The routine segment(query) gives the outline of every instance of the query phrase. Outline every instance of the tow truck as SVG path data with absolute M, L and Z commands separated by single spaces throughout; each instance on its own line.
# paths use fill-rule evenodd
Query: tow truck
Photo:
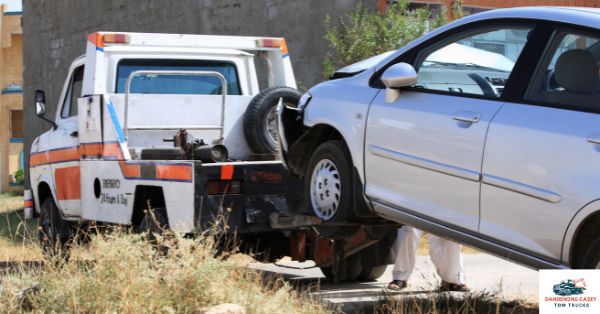
M 96 32 L 88 36 L 86 53 L 72 62 L 59 100 L 55 120 L 47 118 L 45 93 L 41 90 L 35 91 L 36 114 L 51 124 L 52 128 L 34 140 L 31 148 L 29 172 L 31 189 L 25 192 L 25 215 L 39 217 L 39 236 L 44 250 L 50 253 L 66 249 L 73 237 L 74 226 L 93 222 L 129 226 L 136 231 L 144 232 L 165 228 L 184 234 L 192 234 L 211 227 L 223 216 L 228 227 L 222 232 L 235 233 L 244 247 L 269 253 L 270 261 L 285 255 L 301 261 L 311 259 L 337 280 L 352 279 L 375 279 L 391 261 L 390 249 L 394 241 L 394 232 L 388 225 L 356 226 L 355 232 L 344 239 L 335 241 L 319 235 L 318 228 L 328 228 L 307 209 L 303 181 L 289 174 L 277 157 L 277 103 L 294 104 L 300 99 L 285 38 L 167 34 Z M 257 68 L 266 68 L 267 88 L 260 89 Z

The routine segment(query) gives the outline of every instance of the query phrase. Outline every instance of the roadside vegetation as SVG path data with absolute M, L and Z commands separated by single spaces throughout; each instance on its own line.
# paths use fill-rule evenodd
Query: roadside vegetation
M 187 239 L 176 236 L 158 240 L 161 248 L 168 248 L 168 255 L 159 254 L 153 245 L 139 235 L 133 235 L 115 229 L 115 231 L 92 236 L 92 241 L 78 254 L 65 263 L 49 260 L 39 269 L 21 269 L 3 275 L 0 297 L 0 313 L 12 313 L 25 311 L 38 312 L 104 313 L 137 313 L 141 310 L 146 313 L 202 313 L 212 306 L 227 303 L 237 304 L 248 313 L 327 313 L 324 306 L 303 296 L 283 280 L 273 278 L 266 280 L 256 271 L 247 269 L 238 259 L 228 259 L 229 255 L 215 256 L 216 244 L 212 235 L 204 235 L 194 239 Z
M 41 252 L 35 240 L 36 225 L 34 220 L 25 221 L 22 210 L 23 202 L 23 197 L 19 194 L 14 194 L 8 193 L 6 194 L 0 194 L 0 262 L 15 261 L 27 261 L 42 260 Z
M 131 234 L 119 228 L 91 236 L 91 241 L 83 245 L 76 244 L 70 260 L 65 263 L 54 260 L 45 260 L 36 242 L 36 220 L 24 221 L 22 211 L 22 197 L 2 194 L 0 200 L 0 313 L 31 312 L 137 313 L 141 310 L 148 313 L 162 312 L 171 313 L 203 313 L 215 305 L 231 303 L 239 305 L 247 313 L 332 313 L 340 310 L 313 297 L 307 290 L 290 281 L 246 268 L 253 258 L 236 253 L 235 247 L 224 251 L 217 240 L 216 230 L 193 239 L 183 238 L 175 235 L 158 239 L 161 252 L 168 251 L 167 255 L 156 253 L 156 243 L 150 243 L 141 235 Z M 466 296 L 426 291 L 417 294 L 387 293 L 382 289 L 380 302 L 366 312 L 387 313 L 536 313 L 538 307 L 517 301 L 505 302 L 490 294 L 473 293 Z M 420 251 L 427 253 L 425 245 Z
M 400 48 L 429 31 L 448 23 L 446 12 L 442 10 L 436 15 L 426 9 L 408 10 L 409 1 L 405 0 L 400 1 L 390 4 L 385 14 L 381 15 L 370 10 L 361 3 L 349 14 L 333 24 L 329 16 L 325 18 L 326 39 L 329 45 L 330 50 L 323 63 L 323 77 L 328 77 L 340 68 L 382 53 Z M 462 16 L 460 1 L 455 1 L 460 4 L 453 9 L 453 16 L 458 17 Z

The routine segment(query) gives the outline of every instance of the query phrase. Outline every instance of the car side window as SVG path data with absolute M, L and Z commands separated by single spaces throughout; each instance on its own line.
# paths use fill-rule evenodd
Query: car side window
M 492 98 L 497 98 L 501 96 L 508 78 L 528 39 L 529 34 L 532 28 L 522 27 L 487 27 L 478 31 L 459 35 L 451 39 L 427 48 L 421 51 L 416 59 L 415 66 L 418 75 L 416 87 L 428 90 L 442 91 L 455 94 L 463 94 L 480 95 Z
M 599 65 L 600 57 L 600 37 L 571 32 L 558 32 L 550 43 L 544 56 L 525 95 L 525 99 L 540 102 L 565 106 L 569 108 L 589 110 L 600 110 L 600 69 Z
M 79 66 L 74 71 L 63 102 L 61 113 L 61 118 L 66 118 L 77 115 L 77 101 L 81 96 L 84 70 L 84 66 Z

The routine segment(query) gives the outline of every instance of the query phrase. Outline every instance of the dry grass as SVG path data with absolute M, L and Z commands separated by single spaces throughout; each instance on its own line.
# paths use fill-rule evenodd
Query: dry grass
M 408 314 L 417 313 L 421 314 L 450 313 L 473 313 L 482 314 L 486 313 L 493 314 L 507 313 L 532 314 L 540 312 L 536 304 L 529 304 L 520 300 L 509 301 L 505 301 L 498 298 L 496 293 L 488 293 L 484 292 L 463 294 L 461 293 L 435 293 L 431 292 L 422 296 L 412 296 L 404 297 L 400 299 L 391 297 L 384 297 L 383 300 L 376 305 L 373 312 L 379 314 Z
M 240 305 L 249 313 L 327 313 L 326 309 L 318 303 L 302 296 L 282 280 L 264 281 L 260 274 L 231 261 L 214 256 L 215 245 L 212 237 L 202 236 L 194 240 L 176 237 L 163 243 L 170 248 L 167 256 L 159 256 L 150 244 L 140 236 L 115 232 L 94 237 L 91 243 L 86 249 L 89 260 L 74 258 L 62 266 L 47 262 L 42 270 L 34 271 L 23 271 L 4 276 L 3 289 L 0 293 L 0 313 L 12 313 L 25 310 L 36 312 L 135 313 L 142 311 L 146 313 L 201 313 L 210 306 L 225 303 L 235 303 Z M 37 289 L 30 289 L 24 301 L 19 293 L 37 284 Z
M 36 221 L 32 220 L 26 221 L 23 216 L 22 206 L 23 204 L 23 198 L 21 195 L 7 194 L 0 194 L 0 261 L 21 261 L 42 260 L 41 252 L 38 247 L 35 240 Z

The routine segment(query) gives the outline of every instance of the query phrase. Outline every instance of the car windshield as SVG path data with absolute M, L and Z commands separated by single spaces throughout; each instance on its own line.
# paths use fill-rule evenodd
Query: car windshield
M 390 55 L 396 51 L 389 51 L 384 53 L 383 53 L 355 63 L 347 66 L 335 72 L 337 73 L 356 73 L 364 71 L 376 65 Z

